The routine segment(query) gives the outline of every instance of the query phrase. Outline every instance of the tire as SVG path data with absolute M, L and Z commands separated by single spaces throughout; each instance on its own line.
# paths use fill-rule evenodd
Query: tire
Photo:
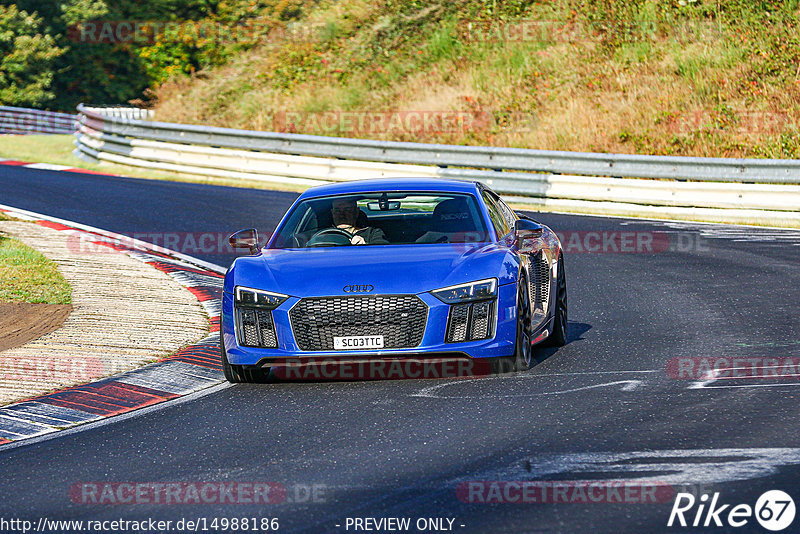
M 548 337 L 543 344 L 545 346 L 556 347 L 560 347 L 565 345 L 567 341 L 568 315 L 567 294 L 567 289 L 564 262 L 564 257 L 562 251 L 558 267 L 558 271 L 556 285 L 555 306 L 553 326 L 553 331 Z
M 222 330 L 220 327 L 220 349 L 223 372 L 227 381 L 231 383 L 256 383 L 265 382 L 269 374 L 269 369 L 260 368 L 253 366 L 248 366 L 233 364 L 229 363 L 222 337 Z
M 520 280 L 518 287 L 517 326 L 517 331 L 515 344 L 514 365 L 516 371 L 527 371 L 533 366 L 533 352 L 531 344 L 532 308 L 531 308 L 529 288 L 527 278 L 523 275 Z
M 533 350 L 530 343 L 531 316 L 532 312 L 530 302 L 528 285 L 526 276 L 522 274 L 518 284 L 517 307 L 517 324 L 515 340 L 515 348 L 513 356 L 507 357 L 497 357 L 492 360 L 492 372 L 497 373 L 520 371 L 525 371 L 531 368 L 533 363 Z

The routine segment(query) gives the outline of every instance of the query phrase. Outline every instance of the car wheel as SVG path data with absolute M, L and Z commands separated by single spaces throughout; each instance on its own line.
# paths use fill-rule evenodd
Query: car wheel
M 533 364 L 533 352 L 531 344 L 532 308 L 531 308 L 529 287 L 527 279 L 523 274 L 518 285 L 517 330 L 515 348 L 515 370 L 520 371 L 525 371 L 531 368 Z
M 530 305 L 529 290 L 526 276 L 522 274 L 518 284 L 517 307 L 517 323 L 514 355 L 510 357 L 502 357 L 494 358 L 492 362 L 493 372 L 498 373 L 529 370 L 533 363 L 533 351 L 530 342 L 530 337 L 532 310 Z
M 562 252 L 558 267 L 556 286 L 555 309 L 554 314 L 553 331 L 544 342 L 544 345 L 557 347 L 564 346 L 567 340 L 568 311 L 567 300 L 567 289 L 564 262 L 564 257 Z
M 222 337 L 222 333 L 220 329 L 220 350 L 222 362 L 223 373 L 227 381 L 233 383 L 256 383 L 266 381 L 269 374 L 269 369 L 259 368 L 252 366 L 248 366 L 233 364 L 229 363 Z

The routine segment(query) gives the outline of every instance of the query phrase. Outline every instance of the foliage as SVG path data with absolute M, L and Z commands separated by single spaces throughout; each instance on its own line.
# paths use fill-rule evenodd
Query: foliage
M 279 28 L 304 16 L 306 7 L 315 3 L 298 0 L 145 0 L 65 0 L 61 2 L 42 2 L 38 0 L 0 0 L 0 8 L 30 13 L 26 23 L 29 28 L 21 28 L 14 17 L 3 23 L 9 26 L 5 34 L 13 37 L 2 51 L 8 57 L 15 38 L 20 38 L 17 54 L 9 58 L 9 70 L 19 71 L 36 80 L 38 85 L 29 82 L 28 97 L 7 101 L 47 109 L 71 110 L 81 101 L 96 104 L 124 104 L 133 100 L 141 104 L 158 85 L 175 76 L 183 76 L 224 63 L 237 54 L 252 47 L 264 38 L 257 30 L 264 28 Z M 121 23 L 146 23 L 146 38 L 134 38 L 118 33 L 103 42 L 97 42 L 91 37 L 100 35 L 105 21 L 113 30 Z M 33 41 L 23 38 L 40 25 L 44 31 L 42 35 L 31 34 Z M 95 32 L 86 30 L 92 24 L 99 29 Z M 180 29 L 170 32 L 170 23 Z M 205 34 L 197 28 L 212 28 Z
M 282 124 L 276 115 L 289 111 L 315 114 L 359 111 L 386 113 L 422 110 L 466 112 L 482 119 L 478 128 L 457 130 L 353 132 L 337 127 L 335 134 L 415 141 L 521 146 L 553 149 L 726 156 L 795 157 L 800 151 L 800 26 L 800 0 L 465 0 L 446 2 L 424 0 L 76 0 L 16 0 L 21 10 L 38 11 L 42 32 L 68 51 L 54 60 L 51 108 L 68 109 L 78 102 L 122 104 L 129 101 L 155 105 L 159 119 L 256 129 L 292 128 L 305 133 L 322 133 L 311 119 L 303 126 Z M 68 37 L 71 25 L 93 20 L 112 21 L 146 20 L 178 23 L 176 32 L 157 32 L 152 40 L 110 43 L 82 43 Z
M 6 105 L 35 107 L 45 105 L 55 97 L 51 89 L 53 78 L 52 67 L 56 59 L 65 51 L 61 48 L 56 47 L 52 36 L 41 33 L 41 19 L 17 8 L 13 5 L 7 7 L 0 5 L 0 81 L 0 104 Z

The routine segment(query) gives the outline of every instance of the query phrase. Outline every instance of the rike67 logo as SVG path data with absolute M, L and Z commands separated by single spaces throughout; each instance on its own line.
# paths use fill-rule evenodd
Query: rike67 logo
M 760 496 L 753 507 L 748 504 L 721 504 L 719 500 L 720 496 L 718 492 L 711 497 L 707 494 L 703 494 L 698 498 L 689 493 L 678 493 L 670 514 L 667 526 L 698 527 L 730 527 L 737 528 L 748 524 L 754 516 L 758 523 L 764 528 L 771 531 L 782 531 L 791 525 L 795 517 L 796 510 L 794 500 L 786 493 L 779 490 L 770 490 Z

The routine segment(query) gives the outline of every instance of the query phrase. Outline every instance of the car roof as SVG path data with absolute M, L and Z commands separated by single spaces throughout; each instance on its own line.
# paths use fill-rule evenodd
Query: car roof
M 478 182 L 447 179 L 429 178 L 410 178 L 387 178 L 359 180 L 322 185 L 311 188 L 301 194 L 300 199 L 314 198 L 340 194 L 357 193 L 368 193 L 380 191 L 414 191 L 456 193 L 465 193 L 478 194 Z

